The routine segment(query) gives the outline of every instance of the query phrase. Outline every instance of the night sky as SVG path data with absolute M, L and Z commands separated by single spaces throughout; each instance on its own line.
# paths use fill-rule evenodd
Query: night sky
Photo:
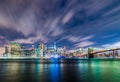
M 36 44 L 42 41 L 46 44 L 49 45 L 53 44 L 53 42 L 55 42 L 60 46 L 67 46 L 72 49 L 80 47 L 120 47 L 120 0 L 0 0 L 0 46 L 3 46 L 12 42 L 16 42 L 27 45 Z

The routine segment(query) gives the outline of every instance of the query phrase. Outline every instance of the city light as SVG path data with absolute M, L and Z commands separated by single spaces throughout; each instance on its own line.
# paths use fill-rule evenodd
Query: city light
M 119 52 L 120 48 L 105 48 L 107 49 L 103 48 L 105 49 L 91 47 L 89 48 L 79 48 L 74 50 L 70 50 L 66 49 L 66 47 L 65 46 L 61 47 L 58 47 L 56 43 L 52 44 L 54 45 L 50 47 L 49 45 L 46 45 L 42 42 L 36 45 L 32 45 L 31 48 L 28 49 L 24 46 L 20 46 L 22 45 L 16 42 L 12 42 L 11 44 L 4 47 L 4 49 L 2 48 L 0 48 L 3 52 L 4 51 L 0 57 L 1 58 L 8 59 L 6 58 L 14 59 L 18 59 L 33 58 L 44 58 L 48 59 L 52 58 L 56 59 L 54 58 L 58 59 L 56 58 L 77 58 L 81 59 L 94 58 L 119 58 L 120 56 L 119 57 Z

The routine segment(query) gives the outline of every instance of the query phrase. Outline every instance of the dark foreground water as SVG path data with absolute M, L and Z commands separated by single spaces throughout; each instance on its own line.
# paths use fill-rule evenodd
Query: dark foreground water
M 54 63 L 56 62 L 50 63 L 46 63 L 42 62 L 42 63 L 38 60 L 31 61 L 27 60 L 22 61 L 24 60 L 16 61 L 17 60 L 11 61 L 4 60 L 0 61 L 0 82 L 120 82 L 120 61 L 118 60 L 73 60 L 74 62 L 71 62 L 72 60 L 67 60 L 67 61 L 68 62 L 60 63 Z M 66 61 L 66 60 L 62 60 L 62 61 Z

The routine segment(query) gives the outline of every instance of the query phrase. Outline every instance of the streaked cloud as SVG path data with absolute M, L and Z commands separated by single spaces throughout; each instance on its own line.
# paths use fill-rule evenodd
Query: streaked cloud
M 116 34 L 113 34 L 109 35 L 101 36 L 102 40 L 103 39 L 114 37 L 116 36 Z
M 67 39 L 69 41 L 74 42 L 78 42 L 88 40 L 94 37 L 92 36 L 94 35 L 84 36 L 86 37 L 78 36 L 70 35 L 66 37 L 63 39 Z
M 64 17 L 62 21 L 63 23 L 64 24 L 68 22 L 72 17 L 74 14 L 74 12 L 73 11 L 69 11 Z
M 13 41 L 16 41 L 20 43 L 33 44 L 37 42 L 38 41 L 43 41 L 46 43 L 57 41 L 62 42 L 63 45 L 68 45 L 68 44 L 73 47 L 81 47 L 98 46 L 102 45 L 109 46 L 109 43 L 113 43 L 120 40 L 118 34 L 119 36 L 120 26 L 120 1 L 118 0 L 90 0 L 70 0 L 72 1 L 66 0 L 50 0 L 52 1 L 46 0 L 3 0 L 1 1 L 0 2 L 0 37 L 1 41 L 0 42 L 1 44 L 5 44 L 9 43 Z
M 81 41 L 83 42 L 76 43 L 74 46 L 77 48 L 82 47 L 82 48 L 90 46 L 94 44 L 95 44 L 95 42 L 87 41 Z
M 120 42 L 119 41 L 114 43 L 102 45 L 101 47 L 106 48 L 120 48 Z

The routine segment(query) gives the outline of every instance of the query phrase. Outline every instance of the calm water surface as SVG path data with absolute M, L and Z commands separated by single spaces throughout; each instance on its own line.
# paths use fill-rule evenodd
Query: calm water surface
M 120 82 L 120 61 L 115 61 L 111 60 L 105 61 L 89 60 L 73 60 L 76 62 L 72 63 L 73 62 L 65 63 L 40 63 L 39 60 L 29 61 L 27 59 L 27 63 L 26 61 L 0 61 L 0 82 Z M 64 59 L 63 61 L 65 61 Z M 35 62 L 36 61 L 38 62 Z

